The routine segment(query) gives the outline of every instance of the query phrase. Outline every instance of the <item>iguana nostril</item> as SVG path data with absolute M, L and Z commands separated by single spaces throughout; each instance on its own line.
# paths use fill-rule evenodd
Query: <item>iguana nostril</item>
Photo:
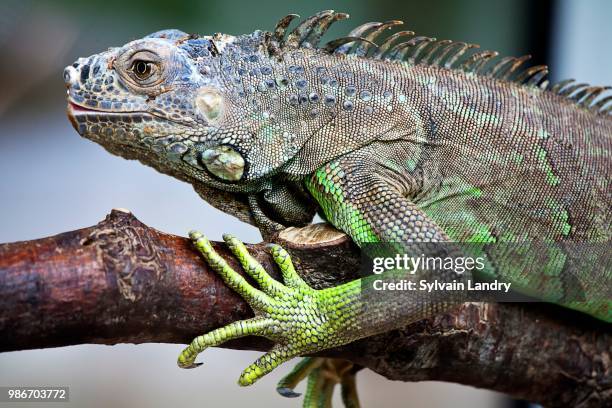
M 66 85 L 69 86 L 74 84 L 74 82 L 78 76 L 77 71 L 73 66 L 69 66 L 64 69 L 63 74 L 63 78 Z

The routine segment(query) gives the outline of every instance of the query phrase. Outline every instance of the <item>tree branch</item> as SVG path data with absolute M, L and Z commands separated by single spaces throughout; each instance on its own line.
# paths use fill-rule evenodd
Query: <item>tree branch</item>
M 96 226 L 41 239 L 0 245 L 0 351 L 53 347 L 87 343 L 107 344 L 156 342 L 188 343 L 193 337 L 236 320 L 253 316 L 246 303 L 226 286 L 206 265 L 187 239 L 163 233 L 141 223 L 128 211 L 115 210 Z M 495 390 L 550 406 L 604 406 L 612 400 L 610 345 L 612 338 L 609 325 L 571 311 L 541 304 L 489 304 L 474 303 L 463 305 L 448 313 L 416 323 L 405 328 L 365 339 L 337 349 L 324 351 L 320 355 L 344 358 L 367 367 L 391 379 L 407 381 L 437 380 L 454 382 Z M 297 268 L 310 284 L 319 288 L 338 284 L 358 277 L 360 259 L 358 250 L 346 236 L 322 227 L 310 227 L 308 231 L 290 229 L 273 238 L 291 253 Z M 271 345 L 266 339 L 250 337 L 226 343 L 225 347 L 264 350 Z M 248 245 L 252 254 L 277 278 L 278 272 L 263 244 Z M 239 271 L 237 263 L 223 244 L 215 243 L 215 249 Z

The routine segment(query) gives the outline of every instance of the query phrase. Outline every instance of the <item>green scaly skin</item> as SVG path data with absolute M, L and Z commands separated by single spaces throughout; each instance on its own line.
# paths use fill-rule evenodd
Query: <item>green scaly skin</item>
M 612 237 L 611 155 L 612 145 L 612 98 L 603 94 L 607 88 L 564 82 L 552 85 L 545 79 L 546 67 L 521 68 L 524 58 L 491 59 L 493 52 L 476 53 L 465 43 L 438 41 L 399 31 L 388 43 L 380 33 L 399 22 L 365 24 L 352 31 L 351 37 L 319 46 L 320 38 L 332 24 L 349 16 L 327 9 L 307 19 L 285 35 L 292 16 L 282 19 L 271 33 L 259 31 L 244 35 L 197 36 L 169 29 L 79 60 L 65 69 L 64 76 L 68 89 L 68 115 L 77 132 L 117 155 L 135 160 L 193 185 L 200 196 L 214 206 L 260 228 L 263 235 L 291 226 L 302 226 L 310 222 L 317 211 L 364 248 L 373 243 L 391 244 L 395 253 L 408 253 L 413 243 L 449 242 L 495 244 L 503 250 L 508 243 L 543 243 L 550 246 L 541 251 L 513 252 L 506 266 L 500 253 L 491 253 L 492 263 L 482 277 L 511 282 L 514 290 L 612 322 L 612 271 L 603 267 Z M 207 240 L 197 233 L 191 235 L 207 261 L 254 309 L 256 317 L 200 336 L 180 355 L 179 366 L 195 367 L 195 356 L 205 348 L 251 333 L 275 340 L 275 347 L 244 372 L 239 382 L 246 386 L 291 357 L 343 344 L 441 312 L 458 299 L 422 294 L 385 299 L 368 290 L 371 277 L 323 290 L 313 290 L 298 277 L 287 254 L 279 246 L 271 249 L 283 273 L 285 285 L 271 280 L 234 237 L 225 239 L 248 273 L 257 281 L 259 288 L 252 287 L 215 254 Z M 282 394 L 292 397 L 297 378 L 309 378 L 306 405 L 327 405 L 332 384 L 308 373 L 329 371 L 329 365 L 306 362 L 279 385 Z M 350 376 L 338 375 L 349 404 L 357 404 Z M 449 281 L 454 275 L 434 270 L 436 278 Z

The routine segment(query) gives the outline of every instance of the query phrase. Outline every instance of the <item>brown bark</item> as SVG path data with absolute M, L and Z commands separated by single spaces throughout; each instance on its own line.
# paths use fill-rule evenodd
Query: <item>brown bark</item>
M 163 233 L 144 225 L 127 211 L 115 210 L 96 226 L 37 240 L 0 245 L 0 351 L 53 347 L 87 343 L 107 344 L 156 342 L 187 343 L 195 336 L 233 321 L 253 316 L 250 308 L 209 269 L 187 239 Z M 449 313 L 333 350 L 324 351 L 321 355 L 344 358 L 367 367 L 391 379 L 407 381 L 436 380 L 455 382 L 504 392 L 513 396 L 553 406 L 604 406 L 612 400 L 611 358 L 610 351 L 612 335 L 609 325 L 570 311 L 541 304 L 473 304 L 463 305 Z M 324 230 L 315 242 L 309 242 L 295 230 L 289 230 L 274 239 L 289 250 L 303 276 L 315 287 L 334 285 L 358 277 L 359 250 L 344 236 Z M 225 347 L 264 350 L 271 344 L 265 339 L 250 337 L 227 343 Z M 265 249 L 265 243 L 248 246 L 254 256 L 277 277 L 277 271 Z M 238 266 L 224 245 L 216 243 L 215 247 L 234 267 Z

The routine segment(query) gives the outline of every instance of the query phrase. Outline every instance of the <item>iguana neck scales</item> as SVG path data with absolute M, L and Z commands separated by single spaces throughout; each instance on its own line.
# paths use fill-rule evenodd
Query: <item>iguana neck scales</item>
M 394 242 L 400 253 L 416 242 L 518 243 L 523 242 L 609 244 L 612 195 L 610 187 L 612 136 L 612 98 L 605 88 L 567 81 L 549 85 L 546 66 L 523 67 L 528 58 L 498 57 L 496 52 L 477 50 L 473 44 L 431 39 L 403 30 L 385 38 L 382 33 L 402 22 L 368 23 L 355 28 L 348 36 L 320 45 L 321 38 L 331 24 L 348 16 L 325 10 L 286 31 L 294 16 L 283 18 L 272 32 L 257 31 L 246 35 L 192 36 L 177 30 L 166 30 L 75 62 L 63 73 L 68 87 L 69 117 L 78 132 L 116 154 L 136 160 L 190 183 L 210 203 L 268 232 L 310 222 L 317 211 L 361 246 L 375 242 Z M 251 332 L 277 341 L 269 366 L 260 361 L 244 373 L 240 383 L 248 385 L 282 361 L 299 354 L 341 344 L 424 317 L 442 309 L 444 298 L 417 298 L 368 309 L 361 281 L 318 292 L 304 287 L 292 271 L 285 273 L 292 290 L 280 289 L 257 274 L 265 294 L 248 290 L 215 256 L 202 236 L 193 234 L 198 246 L 231 286 L 253 302 L 257 317 Z M 562 252 L 563 261 L 551 264 L 548 254 L 546 271 L 491 268 L 489 276 L 507 279 L 519 291 L 611 321 L 611 270 L 570 269 L 568 260 L 579 255 Z M 228 337 L 199 339 L 181 356 L 180 365 L 190 366 L 198 351 Z M 312 324 L 311 339 L 291 320 L 277 317 L 286 306 Z M 237 254 L 248 260 L 237 242 L 230 240 Z M 566 296 L 578 286 L 583 299 Z M 279 255 L 282 270 L 289 268 L 288 258 Z M 232 336 L 248 334 L 241 327 Z

